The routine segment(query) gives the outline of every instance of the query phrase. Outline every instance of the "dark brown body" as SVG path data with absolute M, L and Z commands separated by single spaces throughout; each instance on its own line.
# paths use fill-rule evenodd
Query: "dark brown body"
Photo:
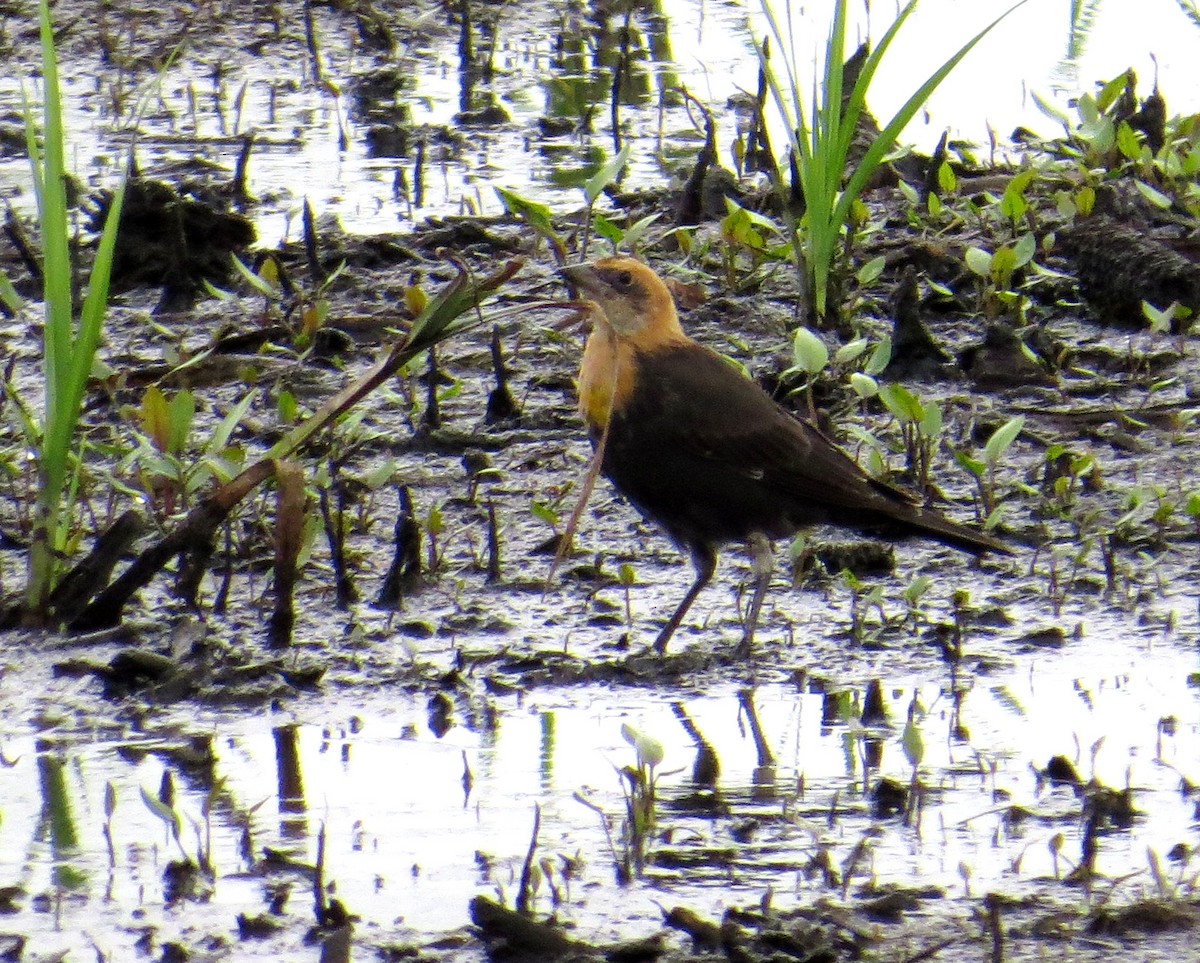
M 872 479 L 811 424 L 792 417 L 718 355 L 697 344 L 686 342 L 636 354 L 635 388 L 624 406 L 612 415 L 602 471 L 643 514 L 660 524 L 681 548 L 688 550 L 745 540 L 756 531 L 770 539 L 787 538 L 806 525 L 827 524 L 892 535 L 920 534 L 971 552 L 1008 551 L 1001 543 L 919 506 L 906 494 Z

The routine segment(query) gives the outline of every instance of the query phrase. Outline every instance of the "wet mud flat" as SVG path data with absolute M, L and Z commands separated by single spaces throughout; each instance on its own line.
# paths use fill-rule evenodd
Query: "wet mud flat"
M 1185 227 L 1115 182 L 1106 219 L 1070 224 L 1048 195 L 1036 198 L 1040 268 L 1024 277 L 1024 323 L 1000 327 L 1004 304 L 966 264 L 970 247 L 997 248 L 1009 229 L 984 220 L 922 224 L 899 184 L 868 195 L 873 231 L 856 251 L 854 268 L 885 259 L 873 279 L 847 282 L 847 312 L 819 335 L 831 347 L 893 333 L 898 379 L 944 416 L 930 460 L 933 503 L 961 521 L 980 515 L 985 496 L 1003 509 L 997 532 L 1021 551 L 1015 559 L 971 563 L 941 548 L 816 532 L 774 580 L 753 659 L 734 660 L 746 564 L 731 550 L 664 659 L 643 651 L 691 576 L 679 554 L 601 482 L 562 573 L 546 586 L 551 557 L 591 454 L 573 407 L 580 338 L 549 326 L 564 313 L 533 306 L 565 295 L 546 244 L 511 218 L 441 217 L 402 234 L 351 236 L 324 225 L 274 253 L 279 290 L 263 295 L 226 265 L 230 247 L 266 277 L 229 193 L 189 193 L 194 264 L 153 246 L 155 218 L 177 203 L 178 182 L 159 177 L 141 193 L 146 232 L 129 231 L 130 269 L 114 307 L 87 421 L 91 447 L 79 530 L 87 544 L 132 505 L 150 522 L 120 563 L 126 567 L 229 469 L 251 459 L 366 368 L 405 328 L 421 288 L 430 296 L 458 273 L 447 252 L 478 276 L 515 257 L 523 266 L 486 308 L 482 326 L 420 358 L 305 450 L 306 545 L 288 646 L 268 645 L 277 502 L 269 488 L 252 496 L 221 531 L 189 606 L 171 565 L 124 608 L 119 625 L 72 637 L 11 632 L 4 669 L 3 950 L 13 959 L 141 954 L 152 959 L 359 958 L 878 959 L 1190 958 L 1195 955 L 1196 672 L 1195 347 L 1189 334 L 1131 329 L 1142 301 L 1187 303 L 1198 289 Z M 677 288 L 687 331 L 738 361 L 800 415 L 810 410 L 788 346 L 800 292 L 790 265 L 761 263 L 708 221 L 686 255 L 663 240 L 641 251 Z M 846 449 L 915 485 L 900 419 L 832 371 L 816 381 L 811 402 Z M 31 477 L 15 403 L 4 405 L 3 585 L 21 585 Z M 190 390 L 197 414 L 177 467 L 146 441 L 145 396 L 153 383 L 168 400 Z M 40 352 L 35 311 L 4 323 L 13 395 L 33 396 Z M 679 211 L 677 188 L 614 192 L 608 207 L 625 224 L 657 212 L 666 227 Z M 953 454 L 978 457 L 988 438 L 1017 414 L 1026 420 L 985 489 Z M 959 197 L 1003 191 L 1011 170 L 962 172 Z M 941 352 L 892 328 L 917 316 Z M 15 246 L 4 245 L 2 267 L 30 293 Z M 225 446 L 206 444 L 244 403 Z M 200 276 L 234 293 L 224 300 L 202 296 Z M 579 215 L 555 223 L 576 246 Z

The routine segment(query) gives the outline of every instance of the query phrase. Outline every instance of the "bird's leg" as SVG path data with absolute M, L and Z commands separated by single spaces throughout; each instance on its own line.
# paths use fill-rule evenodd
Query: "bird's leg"
M 737 656 L 743 658 L 749 657 L 756 627 L 762 603 L 774 570 L 774 555 L 770 541 L 762 533 L 753 532 L 747 540 L 747 548 L 751 556 L 754 579 L 753 593 L 746 613 L 743 637 L 736 651 Z
M 695 580 L 656 639 L 653 649 L 660 655 L 665 654 L 667 644 L 701 590 L 710 582 L 716 568 L 717 554 L 712 547 L 705 545 L 691 547 L 691 559 L 696 572 Z

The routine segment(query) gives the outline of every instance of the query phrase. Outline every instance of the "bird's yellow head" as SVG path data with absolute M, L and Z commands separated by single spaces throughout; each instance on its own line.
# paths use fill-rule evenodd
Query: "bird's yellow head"
M 660 344 L 683 336 L 672 296 L 666 285 L 651 268 L 631 258 L 609 257 L 587 264 L 564 267 L 561 273 L 588 299 L 596 303 L 603 312 L 603 320 L 616 336 L 643 350 L 650 350 Z
M 613 411 L 621 409 L 628 400 L 634 388 L 638 356 L 686 339 L 680 326 L 672 295 L 663 281 L 648 267 L 633 259 L 615 257 L 563 268 L 562 273 L 582 295 L 596 304 L 600 310 L 593 312 L 596 321 L 584 351 L 578 385 L 581 411 L 592 430 L 597 433 L 607 425 Z

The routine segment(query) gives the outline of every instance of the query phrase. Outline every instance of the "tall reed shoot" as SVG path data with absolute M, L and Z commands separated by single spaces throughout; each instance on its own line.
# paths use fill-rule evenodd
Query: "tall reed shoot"
M 866 105 L 867 94 L 881 60 L 903 24 L 917 6 L 917 0 L 910 0 L 865 59 L 849 93 L 844 93 L 847 0 L 835 0 L 832 22 L 822 61 L 817 66 L 824 73 L 818 85 L 814 77 L 811 106 L 807 106 L 800 70 L 791 1 L 784 0 L 786 24 L 777 17 L 773 0 L 761 0 L 771 43 L 784 67 L 782 77 L 776 72 L 762 45 L 758 44 L 763 72 L 779 115 L 786 126 L 805 204 L 804 216 L 793 235 L 803 267 L 810 320 L 821 323 L 829 311 L 837 312 L 839 304 L 830 305 L 831 282 L 842 236 L 853 207 L 873 175 L 894 147 L 899 135 L 958 63 L 1002 20 L 1029 0 L 1021 0 L 984 28 L 949 58 L 910 96 L 856 162 L 849 157 L 851 145 Z
M 70 236 L 65 186 L 64 122 L 54 39 L 48 0 L 39 0 L 40 38 L 43 63 L 42 144 L 39 148 L 33 105 L 25 98 L 25 128 L 34 189 L 39 209 L 44 274 L 43 399 L 40 424 L 34 427 L 37 437 L 30 439 L 37 459 L 38 485 L 24 605 L 28 619 L 45 618 L 48 599 L 58 578 L 74 506 L 75 480 L 70 478 L 84 393 L 103 329 L 116 234 L 124 195 L 124 182 L 116 190 L 98 246 L 82 308 L 76 321 L 73 308 Z

